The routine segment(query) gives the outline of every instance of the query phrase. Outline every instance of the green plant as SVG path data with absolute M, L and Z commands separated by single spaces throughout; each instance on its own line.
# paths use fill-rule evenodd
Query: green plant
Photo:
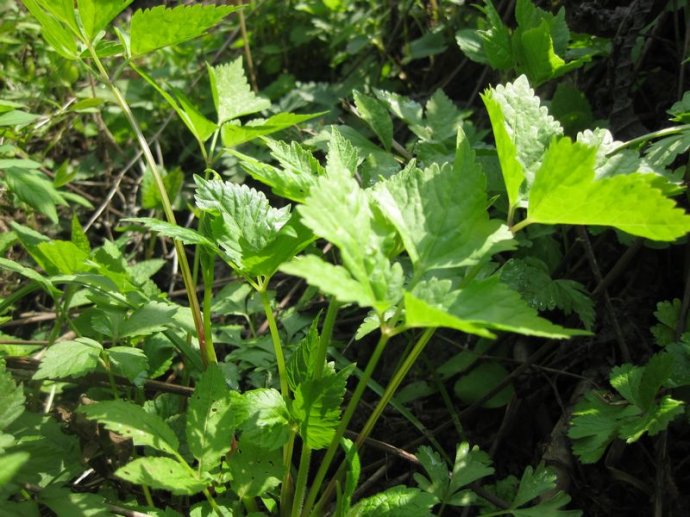
M 526 75 L 483 92 L 496 149 L 494 153 L 461 110 L 439 89 L 423 105 L 393 91 L 354 92 L 352 122 L 323 128 L 307 141 L 275 141 L 266 137 L 319 115 L 283 112 L 251 90 L 240 59 L 207 68 L 215 120 L 170 77 L 164 80 L 147 71 L 143 56 L 201 35 L 235 9 L 221 6 L 161 7 L 133 13 L 128 30 L 117 28 L 118 41 L 105 39 L 104 30 L 130 2 L 113 0 L 68 2 L 26 1 L 25 5 L 42 25 L 46 39 L 62 57 L 76 62 L 106 86 L 139 145 L 147 165 L 146 205 L 165 217 L 123 217 L 125 236 L 93 247 L 77 219 L 72 219 L 70 240 L 54 239 L 14 221 L 12 237 L 42 272 L 9 258 L 0 259 L 0 267 L 26 278 L 27 283 L 0 302 L 0 314 L 34 291 L 45 291 L 57 317 L 45 340 L 28 343 L 43 350 L 31 379 L 49 392 L 49 400 L 86 378 L 108 389 L 92 389 L 76 411 L 67 410 L 73 432 L 99 426 L 115 434 L 108 455 L 118 459 L 103 469 L 105 476 L 135 485 L 121 501 L 107 487 L 97 493 L 70 493 L 68 485 L 79 473 L 79 452 L 74 435 L 62 435 L 54 420 L 24 409 L 25 393 L 3 368 L 2 456 L 8 466 L 0 483 L 9 509 L 37 512 L 39 503 L 57 512 L 97 511 L 106 504 L 161 515 L 176 515 L 170 505 L 193 515 L 380 515 L 441 515 L 448 506 L 473 506 L 484 515 L 580 514 L 564 508 L 571 498 L 556 488 L 557 474 L 542 464 L 494 481 L 491 456 L 461 439 L 452 462 L 439 444 L 419 448 L 415 458 L 426 474 L 414 474 L 418 487 L 395 486 L 355 503 L 362 449 L 389 404 L 424 432 L 424 425 L 394 395 L 444 328 L 478 338 L 443 368 L 433 368 L 439 385 L 463 370 L 453 387 L 459 399 L 474 406 L 503 407 L 514 397 L 510 374 L 500 363 L 484 359 L 499 331 L 553 340 L 590 335 L 594 324 L 593 304 L 581 282 L 555 276 L 557 269 L 547 255 L 524 250 L 547 245 L 556 225 L 607 226 L 650 241 L 674 241 L 690 231 L 690 217 L 668 197 L 679 192 L 675 178 L 662 168 L 683 151 L 671 151 L 647 170 L 630 143 L 615 145 L 606 130 L 583 132 L 573 141 L 532 90 Z M 682 411 L 682 402 L 659 392 L 672 378 L 674 343 L 659 340 L 668 349 L 641 368 L 627 364 L 612 371 L 611 385 L 623 396 L 610 402 L 591 393 L 577 406 L 570 434 L 583 461 L 595 461 L 615 436 L 631 440 L 660 431 Z M 194 198 L 188 200 L 196 227 L 178 225 L 171 198 L 182 190 L 182 172 L 163 173 L 120 86 L 110 59 L 139 73 L 176 113 L 195 141 L 202 173 L 194 176 Z M 145 231 L 174 242 L 190 307 L 175 304 L 150 280 L 165 262 L 156 258 L 128 265 L 127 242 Z M 542 52 L 562 36 L 563 15 L 551 15 L 519 1 L 515 52 Z M 363 345 L 374 340 L 372 353 L 356 367 L 340 354 L 334 332 L 344 312 L 362 322 L 351 336 Z M 301 300 L 282 313 L 271 287 L 291 276 L 310 285 Z M 222 178 L 222 159 L 231 159 L 273 192 Z M 379 397 L 352 442 L 346 436 L 370 387 Z M 182 385 L 151 383 L 170 369 L 180 357 Z M 375 382 L 382 358 L 394 347 L 397 361 L 381 385 Z M 518 67 L 538 82 L 565 72 L 567 64 L 555 66 L 545 77 L 517 59 Z M 224 263 L 233 281 L 214 294 L 214 281 Z M 396 142 L 395 117 L 411 131 L 407 142 Z M 237 328 L 213 317 L 239 315 L 247 325 Z M 538 313 L 558 309 L 564 318 L 558 325 Z M 311 302 L 327 308 L 316 316 L 300 309 Z M 359 377 L 345 406 L 345 392 L 354 371 Z M 147 400 L 145 390 L 156 386 L 169 392 Z M 59 465 L 49 459 L 56 449 L 69 451 Z M 575 312 L 587 330 L 569 327 Z M 263 316 L 269 338 L 255 328 Z M 489 197 L 487 184 L 493 174 L 495 197 Z M 184 245 L 195 246 L 190 266 Z M 204 290 L 201 304 L 195 294 L 199 282 Z M 253 140 L 258 146 L 234 149 Z M 676 328 L 665 314 L 661 323 Z M 74 335 L 60 339 L 65 328 Z

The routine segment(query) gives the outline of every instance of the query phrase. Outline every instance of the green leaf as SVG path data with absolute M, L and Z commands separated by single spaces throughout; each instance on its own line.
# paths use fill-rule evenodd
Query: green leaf
M 232 407 L 232 398 L 223 374 L 219 367 L 211 364 L 205 371 L 200 378 L 189 401 L 187 412 L 186 431 L 187 441 L 190 451 L 199 462 L 199 472 L 207 472 L 214 468 L 222 456 L 228 452 L 232 444 L 231 436 L 234 430 L 235 425 Z
M 41 491 L 38 497 L 40 502 L 61 517 L 109 517 L 113 514 L 106 508 L 106 501 L 104 497 L 95 493 L 75 493 L 70 491 L 69 488 L 54 485 L 47 487 Z
M 552 143 L 546 152 L 542 163 L 536 173 L 529 197 L 528 220 L 532 222 L 551 224 L 575 224 L 612 226 L 631 234 L 657 240 L 675 240 L 690 231 L 690 217 L 655 186 L 656 175 L 647 174 L 627 174 L 596 180 L 594 170 L 596 149 L 573 141 L 563 138 Z
M 513 82 L 486 91 L 481 95 L 490 117 L 502 172 L 506 187 L 510 207 L 516 207 L 521 200 L 521 187 L 524 181 L 531 185 L 536 171 L 540 165 L 546 148 L 553 138 L 563 133 L 561 126 L 548 112 L 546 108 L 541 106 L 539 98 L 535 96 L 525 76 L 520 76 Z
M 360 116 L 371 128 L 378 137 L 386 150 L 390 150 L 393 137 L 393 125 L 389 114 L 385 106 L 378 100 L 355 90 L 353 93 L 355 104 Z
M 431 509 L 435 502 L 435 496 L 415 488 L 410 488 L 403 486 L 396 486 L 362 500 L 353 507 L 347 517 L 432 517 Z
M 146 228 L 163 236 L 178 240 L 185 244 L 198 245 L 202 245 L 215 248 L 215 244 L 197 231 L 193 229 L 169 223 L 159 219 L 147 217 L 139 217 L 137 218 L 125 218 L 122 221 L 142 224 Z
M 658 323 L 654 325 L 650 329 L 655 338 L 656 342 L 659 346 L 667 346 L 677 341 L 676 336 L 676 330 L 681 314 L 681 301 L 677 298 L 670 301 L 663 301 L 658 303 L 654 314 L 658 321 Z M 684 323 L 684 328 L 690 328 L 690 314 L 688 314 Z
M 575 335 L 586 335 L 590 333 L 583 331 L 563 328 L 537 316 L 537 312 L 526 304 L 518 294 L 499 281 L 497 275 L 486 279 L 474 281 L 462 289 L 452 289 L 450 282 L 437 281 L 419 284 L 414 291 L 405 293 L 406 325 L 413 327 L 430 327 L 443 326 L 487 337 L 494 337 L 488 329 L 502 330 L 530 335 L 560 339 Z
M 359 481 L 361 470 L 361 465 L 357 449 L 352 441 L 346 438 L 342 438 L 341 443 L 345 453 L 344 463 L 346 466 L 346 477 L 345 484 L 342 491 L 338 491 L 338 495 L 336 517 L 344 517 L 349 514 L 352 498 Z
M 248 83 L 243 69 L 242 58 L 240 56 L 232 62 L 215 66 L 208 66 L 208 70 L 211 87 L 212 95 L 218 118 L 218 124 L 222 125 L 227 121 L 268 109 L 271 105 L 270 100 L 256 95 L 251 89 Z
M 61 292 L 54 286 L 50 280 L 36 271 L 11 260 L 1 257 L 0 258 L 0 268 L 17 273 L 35 282 L 48 293 L 55 296 Z
M 491 466 L 491 457 L 486 453 L 480 450 L 478 446 L 470 447 L 466 441 L 457 446 L 453 467 L 451 474 L 449 488 L 452 493 L 448 503 L 453 504 L 457 497 L 452 494 L 462 487 L 465 487 L 477 480 L 493 474 L 495 470 Z
M 241 7 L 206 5 L 197 4 L 190 6 L 180 6 L 173 8 L 158 6 L 150 9 L 138 10 L 132 16 L 130 27 L 131 52 L 133 57 L 140 56 L 160 48 L 181 43 L 196 38 L 221 21 L 224 17 Z
M 344 266 L 362 287 L 355 292 L 356 297 L 363 300 L 362 292 L 366 293 L 367 304 L 382 312 L 399 300 L 402 281 L 402 271 L 398 264 L 392 265 L 386 253 L 391 251 L 394 242 L 392 229 L 374 210 L 373 203 L 366 191 L 362 190 L 355 179 L 350 176 L 349 167 L 354 163 L 350 153 L 343 154 L 344 147 L 334 146 L 329 153 L 328 176 L 319 178 L 316 185 L 312 188 L 305 204 L 298 207 L 303 223 L 314 231 L 317 236 L 327 239 L 339 248 Z M 348 277 L 342 271 L 322 265 L 318 273 L 323 280 L 327 279 L 322 273 L 332 276 L 337 273 L 340 278 Z
M 654 404 L 643 413 L 638 410 L 637 414 L 633 415 L 621 422 L 619 433 L 619 437 L 626 440 L 627 444 L 637 441 L 645 432 L 652 436 L 666 429 L 669 423 L 678 416 L 685 412 L 685 405 L 682 401 L 674 400 L 668 395 L 664 395 L 657 404 Z
M 491 254 L 513 248 L 512 234 L 499 220 L 490 220 L 487 210 L 486 181 L 463 132 L 458 131 L 458 147 L 454 166 L 447 165 L 443 167 L 433 166 L 424 170 L 408 168 L 376 186 L 373 194 L 379 206 L 397 229 L 418 275 L 425 271 L 433 269 L 475 265 L 490 258 Z
M 550 34 L 549 27 L 545 20 L 539 26 L 526 30 L 516 30 L 513 41 L 518 42 L 514 47 L 519 64 L 518 69 L 526 74 L 532 84 L 537 86 L 569 70 L 579 63 L 567 65 L 563 59 L 556 54 Z
M 0 115 L 0 127 L 17 126 L 23 126 L 28 124 L 41 117 L 38 115 L 30 113 L 20 110 L 11 110 Z
M 238 421 L 242 421 L 243 439 L 250 441 L 258 447 L 271 450 L 277 449 L 288 441 L 290 429 L 290 415 L 284 399 L 277 390 L 261 388 L 245 392 L 241 403 L 236 410 Z
M 120 329 L 119 337 L 138 336 L 144 336 L 163 331 L 170 325 L 175 323 L 174 317 L 178 312 L 178 307 L 169 303 L 154 301 L 150 301 L 135 310 L 125 321 Z
M 85 233 L 75 213 L 73 215 L 71 222 L 71 241 L 78 248 L 82 251 L 88 254 L 91 250 L 90 244 L 88 238 Z
M 242 125 L 229 123 L 223 125 L 221 129 L 221 135 L 224 146 L 230 148 L 250 141 L 259 137 L 278 132 L 293 126 L 320 116 L 325 113 L 299 114 L 286 112 L 282 112 L 265 119 L 255 119 L 243 126 Z
M 59 379 L 71 377 L 80 377 L 94 370 L 98 364 L 98 360 L 103 349 L 99 343 L 89 338 L 78 338 L 72 341 L 64 341 L 58 342 L 47 348 L 38 369 L 32 378 L 37 380 L 44 379 Z
M 188 467 L 173 459 L 161 457 L 138 458 L 117 470 L 114 475 L 131 483 L 147 486 L 151 488 L 166 490 L 176 495 L 192 495 L 202 491 L 208 483 L 195 477 Z
M 57 205 L 66 206 L 67 204 L 64 199 L 49 180 L 39 171 L 14 167 L 4 170 L 4 178 L 8 188 L 21 200 L 39 212 L 45 215 L 54 223 L 58 223 Z
M 680 133 L 663 138 L 653 143 L 645 152 L 645 159 L 653 168 L 662 170 L 672 164 L 677 157 L 687 152 L 690 147 L 690 129 L 687 128 L 680 132 Z
M 545 23 L 548 29 L 549 34 L 552 39 L 557 54 L 562 55 L 566 52 L 568 43 L 570 38 L 570 33 L 565 18 L 565 11 L 562 7 L 556 15 L 542 9 L 530 0 L 518 0 L 515 7 L 515 16 L 519 29 L 529 29 L 537 27 Z
M 0 462 L 2 465 L 2 469 L 0 469 L 0 488 L 1 488 L 11 481 L 25 463 L 29 460 L 30 456 L 28 452 L 21 451 L 7 454 L 0 454 Z
M 148 372 L 149 366 L 147 355 L 140 349 L 129 346 L 115 346 L 106 350 L 110 363 L 116 374 L 122 375 L 136 385 L 141 386 Z
M 291 409 L 292 415 L 299 425 L 299 434 L 307 445 L 315 450 L 328 447 L 334 437 L 336 428 L 340 421 L 340 409 L 344 396 L 347 378 L 350 372 L 349 368 L 334 374 L 325 370 L 323 377 L 305 380 L 298 385 L 294 394 L 295 399 Z
M 467 404 L 471 404 L 477 402 L 505 380 L 509 372 L 498 362 L 490 361 L 479 364 L 468 373 L 460 377 L 456 382 L 454 386 L 454 393 L 461 401 Z M 497 408 L 505 406 L 509 403 L 515 394 L 515 390 L 512 384 L 508 384 L 492 397 L 481 404 L 484 408 Z
M 459 30 L 455 36 L 456 42 L 463 53 L 470 59 L 475 62 L 482 64 L 488 64 L 488 59 L 483 49 L 483 42 L 478 30 L 468 28 Z
M 79 16 L 81 20 L 87 36 L 91 40 L 113 20 L 120 13 L 129 5 L 131 4 L 133 0 L 78 0 Z
M 557 515 L 570 516 L 581 515 L 580 511 L 563 511 L 558 509 L 570 503 L 570 496 L 561 492 L 557 492 L 550 496 L 543 497 L 545 493 L 552 491 L 556 488 L 557 476 L 552 470 L 541 464 L 534 470 L 530 465 L 524 471 L 515 496 L 511 505 L 511 514 L 520 517 L 537 517 L 543 515 Z M 519 508 L 540 496 L 545 498 L 529 508 Z
M 45 39 L 55 50 L 59 54 L 64 58 L 72 60 L 76 59 L 78 55 L 76 42 L 74 37 L 69 28 L 59 21 L 59 16 L 55 17 L 56 13 L 54 9 L 50 12 L 43 9 L 51 6 L 52 2 L 35 0 L 22 0 L 28 11 L 37 19 L 41 26 L 42 30 L 42 35 Z M 64 1 L 60 0 L 59 2 L 55 2 L 58 9 L 64 7 Z M 74 16 L 72 7 L 72 18 Z
M 228 151 L 240 159 L 242 167 L 256 180 L 270 186 L 274 194 L 300 203 L 304 202 L 311 188 L 316 182 L 317 177 L 325 174 L 325 170 L 312 154 L 295 141 L 288 143 L 277 141 L 267 140 L 266 144 L 271 150 L 272 156 L 277 159 L 281 166 L 280 169 L 233 150 Z
M 233 452 L 228 463 L 228 468 L 232 478 L 230 489 L 243 499 L 262 496 L 272 489 L 280 485 L 284 472 L 281 449 L 268 450 L 260 447 L 246 439 L 241 439 L 238 450 Z
M 24 407 L 25 397 L 21 386 L 17 386 L 11 374 L 6 369 L 4 360 L 0 360 L 0 431 L 2 431 L 18 418 L 19 418 L 24 411 Z
M 368 290 L 353 277 L 346 268 L 328 263 L 313 254 L 300 257 L 296 257 L 293 261 L 280 265 L 279 270 L 285 273 L 303 278 L 311 285 L 315 286 L 325 293 L 335 297 L 339 301 L 343 303 L 355 303 L 363 307 L 374 306 L 376 301 Z
M 43 264 L 40 264 L 51 274 L 71 274 L 88 271 L 93 268 L 88 264 L 89 254 L 70 241 L 53 240 L 46 242 L 41 242 L 36 246 L 43 259 Z
M 340 129 L 332 126 L 330 137 L 328 141 L 326 161 L 326 175 L 336 178 L 340 176 L 352 177 L 356 175 L 357 168 L 361 160 L 357 150 L 350 139 L 346 138 Z
M 246 186 L 217 180 L 208 181 L 196 175 L 195 180 L 197 184 L 196 203 L 201 210 L 211 212 L 214 216 L 210 222 L 211 231 L 214 238 L 226 252 L 238 269 L 243 270 L 245 266 L 245 260 L 258 254 L 272 241 L 276 238 L 280 230 L 290 218 L 289 206 L 279 209 L 272 208 L 265 195 L 261 192 Z
M 177 454 L 179 447 L 179 442 L 173 430 L 159 416 L 146 412 L 140 405 L 122 401 L 106 401 L 84 406 L 79 409 L 88 419 L 97 421 L 110 430 L 132 439 L 135 446 L 149 446 L 166 453 Z
M 673 116 L 672 121 L 685 124 L 690 122 L 690 91 L 685 91 L 681 100 L 674 103 L 668 111 L 669 114 Z
M 450 98 L 441 89 L 437 89 L 429 99 L 425 106 L 425 131 L 415 131 L 422 139 L 435 142 L 456 141 L 458 147 L 466 140 L 462 126 L 463 119 L 471 112 L 467 111 L 460 111 Z M 467 143 L 467 152 L 472 154 L 468 159 L 473 160 L 473 153 L 471 153 L 469 143 Z M 462 132 L 462 137 L 457 133 Z
M 507 27 L 503 22 L 500 15 L 494 6 L 491 0 L 485 0 L 484 8 L 480 8 L 486 16 L 489 27 L 485 30 L 478 31 L 481 39 L 484 52 L 491 67 L 497 70 L 506 70 L 514 67 L 514 58 L 512 52 L 511 36 Z

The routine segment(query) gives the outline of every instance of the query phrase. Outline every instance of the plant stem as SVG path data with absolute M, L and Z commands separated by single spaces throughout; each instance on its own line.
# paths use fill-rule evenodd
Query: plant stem
M 382 329 L 381 336 L 348 404 L 339 426 L 327 450 L 308 493 L 302 515 L 307 516 L 312 515 L 312 510 L 322 484 L 342 438 L 363 394 L 386 345 L 392 334 L 391 329 L 384 327 Z
M 510 226 L 510 231 L 514 234 L 521 230 L 533 222 L 528 218 L 527 218 L 514 225 Z
M 88 45 L 88 50 L 103 81 L 112 93 L 134 132 L 146 162 L 151 172 L 159 192 L 164 213 L 168 222 L 172 224 L 176 224 L 175 218 L 167 191 L 150 148 L 127 102 L 119 88 L 113 83 L 95 51 L 92 45 Z M 173 240 L 175 247 L 196 330 L 203 363 L 205 365 L 217 363 L 215 351 L 212 347 L 206 347 L 204 327 L 197 295 L 190 268 L 182 242 L 178 240 Z
M 607 159 L 612 156 L 627 148 L 634 147 L 637 145 L 656 138 L 659 138 L 681 133 L 690 130 L 690 124 L 683 124 L 685 125 L 674 126 L 645 134 L 639 137 L 630 140 L 621 144 L 606 154 Z
M 267 291 L 268 281 L 262 284 L 259 293 L 261 298 L 265 314 L 267 319 L 276 357 L 278 370 L 281 394 L 287 402 L 289 395 L 286 364 L 280 337 L 275 317 L 271 305 L 269 296 Z
M 304 499 L 309 468 L 311 457 L 312 449 L 303 441 L 297 478 L 292 508 L 291 517 L 299 517 L 301 512 Z
M 373 429 L 376 423 L 396 392 L 402 381 L 415 363 L 437 328 L 433 327 L 425 329 L 409 354 L 395 373 L 393 377 L 387 386 L 380 400 L 357 437 L 355 445 L 359 450 Z M 332 477 L 330 482 L 316 507 L 317 513 L 331 497 L 336 485 L 336 481 L 342 474 L 344 470 L 345 464 L 341 464 L 336 474 Z

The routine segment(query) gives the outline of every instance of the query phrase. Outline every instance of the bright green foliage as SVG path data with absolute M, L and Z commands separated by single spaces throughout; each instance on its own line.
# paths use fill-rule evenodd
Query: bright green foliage
M 240 441 L 239 449 L 233 452 L 228 463 L 228 469 L 232 478 L 230 485 L 231 490 L 241 498 L 263 496 L 267 491 L 276 487 L 280 484 L 283 471 L 281 452 L 279 449 L 269 450 L 260 447 L 246 439 Z
M 454 167 L 449 164 L 443 167 L 433 166 L 424 170 L 408 168 L 384 182 L 379 183 L 374 192 L 374 197 L 382 211 L 395 226 L 413 263 L 418 276 L 429 270 L 474 265 L 496 253 L 513 247 L 512 235 L 499 220 L 490 220 L 486 209 L 487 205 L 485 179 L 463 132 L 458 131 L 458 147 Z
M 20 469 L 28 460 L 30 456 L 28 452 L 23 452 L 5 453 L 0 451 L 0 462 L 2 462 L 3 467 L 0 471 L 0 489 L 10 481 L 11 481 Z
M 159 6 L 149 9 L 136 11 L 132 17 L 130 28 L 131 53 L 134 58 L 164 47 L 174 45 L 193 39 L 201 35 L 239 7 L 207 5 L 198 4 L 190 6 L 180 6 L 173 8 Z
M 238 123 L 229 123 L 222 126 L 221 133 L 223 143 L 228 149 L 250 141 L 259 137 L 269 135 L 306 121 L 310 120 L 323 114 L 324 113 L 302 114 L 297 114 L 285 112 L 281 112 L 266 119 L 253 119 L 243 126 Z
M 261 388 L 245 392 L 241 401 L 234 410 L 238 422 L 242 422 L 240 428 L 243 432 L 242 438 L 261 448 L 271 450 L 279 448 L 288 440 L 291 418 L 285 401 L 277 390 Z
M 103 348 L 100 344 L 90 338 L 78 338 L 72 341 L 62 341 L 54 344 L 47 349 L 33 378 L 38 379 L 58 379 L 82 376 L 94 370 L 98 364 L 98 360 Z
M 436 499 L 437 504 L 441 504 L 453 506 L 468 506 L 476 500 L 476 496 L 466 487 L 473 482 L 493 474 L 495 470 L 491 466 L 491 458 L 476 446 L 471 448 L 466 441 L 457 446 L 455 459 L 451 472 L 438 453 L 428 446 L 420 447 L 416 455 L 427 476 L 416 473 L 414 478 L 420 488 L 433 495 Z
M 290 217 L 289 208 L 276 209 L 271 207 L 264 194 L 247 186 L 216 180 L 207 181 L 197 175 L 195 179 L 197 184 L 196 198 L 197 206 L 213 215 L 209 223 L 211 234 L 225 251 L 232 262 L 239 270 L 245 270 L 245 260 L 259 253 L 274 239 Z
M 685 124 L 690 122 L 690 91 L 685 91 L 680 101 L 675 102 L 668 111 L 669 114 L 673 116 L 672 121 Z
M 676 333 L 681 313 L 681 300 L 677 299 L 672 299 L 674 300 L 659 302 L 654 313 L 658 323 L 654 325 L 650 329 L 655 338 L 657 344 L 661 346 L 668 346 L 677 341 L 676 337 Z M 684 324 L 685 329 L 690 329 L 690 315 L 688 315 Z
M 343 490 L 338 492 L 337 506 L 335 515 L 338 517 L 344 517 L 349 514 L 351 504 L 351 500 L 357 486 L 361 472 L 361 465 L 357 449 L 352 441 L 343 437 L 341 444 L 345 452 L 346 478 Z
M 16 160 L 11 160 L 15 162 L 14 166 L 2 167 L 4 175 L 4 179 L 10 191 L 16 195 L 19 200 L 25 203 L 37 211 L 45 215 L 54 223 L 58 223 L 57 206 L 66 206 L 67 203 L 64 198 L 49 180 L 39 171 L 32 167 L 17 167 Z
M 294 394 L 295 399 L 292 404 L 291 413 L 293 417 L 299 424 L 299 433 L 305 443 L 315 450 L 328 447 L 335 433 L 335 429 L 340 421 L 340 409 L 345 391 L 346 383 L 350 370 L 346 369 L 336 373 L 326 370 L 322 377 L 304 380 L 296 388 Z
M 550 311 L 558 308 L 568 315 L 575 311 L 587 329 L 591 330 L 594 323 L 595 313 L 593 303 L 582 284 L 573 280 L 561 279 L 552 279 L 548 271 L 548 267 L 542 260 L 532 257 L 528 257 L 524 259 L 511 259 L 500 269 L 501 280 L 520 293 L 525 300 L 533 307 L 540 311 Z
M 393 126 L 392 121 L 385 106 L 378 100 L 355 90 L 353 93 L 355 105 L 360 115 L 367 123 L 377 136 L 387 151 L 389 151 L 391 147 L 393 136 Z
M 122 221 L 142 224 L 146 228 L 163 236 L 178 240 L 186 244 L 197 244 L 207 246 L 213 248 L 215 247 L 214 243 L 207 238 L 195 230 L 177 225 L 173 225 L 160 219 L 144 217 L 138 218 L 127 218 Z
M 22 0 L 28 11 L 37 19 L 41 26 L 42 30 L 42 34 L 46 41 L 63 57 L 71 60 L 76 59 L 78 54 L 76 42 L 74 38 L 74 33 L 78 31 L 73 9 L 70 2 L 65 2 L 65 0 L 59 0 L 54 2 L 50 0 Z
M 323 264 L 314 269 L 288 264 L 282 270 L 301 276 L 321 287 L 326 293 L 340 296 L 353 288 L 353 292 L 343 302 L 356 301 L 362 305 L 374 307 L 378 311 L 383 312 L 400 298 L 402 279 L 402 271 L 398 264 L 392 264 L 386 253 L 390 251 L 393 243 L 393 231 L 375 210 L 371 198 L 350 175 L 350 169 L 356 162 L 352 151 L 345 145 L 331 147 L 328 155 L 327 176 L 319 178 L 310 193 L 305 203 L 298 208 L 304 224 L 318 236 L 327 239 L 339 248 L 344 268 Z M 308 264 L 314 266 L 320 259 L 310 258 Z M 343 280 L 351 287 L 343 290 Z M 356 281 L 360 287 L 353 286 Z
M 513 82 L 487 90 L 482 96 L 491 120 L 497 151 L 506 188 L 510 207 L 517 207 L 522 200 L 521 187 L 526 180 L 528 187 L 532 182 L 542 160 L 545 150 L 554 137 L 562 135 L 563 131 L 559 123 L 548 114 L 548 110 L 540 105 L 540 101 L 531 88 L 525 76 L 521 76 Z
M 68 517 L 75 517 L 79 516 L 88 517 L 108 517 L 113 514 L 105 509 L 106 501 L 104 497 L 98 494 L 92 493 L 77 493 L 71 492 L 68 488 L 59 486 L 50 486 L 40 492 L 39 496 L 40 502 L 46 506 L 57 515 Z
M 123 376 L 136 385 L 140 385 L 148 373 L 149 367 L 149 362 L 148 357 L 143 350 L 130 346 L 115 346 L 107 349 L 105 351 L 111 367 L 115 373 Z
M 362 500 L 353 507 L 347 517 L 432 517 L 431 508 L 435 503 L 434 496 L 415 488 L 410 488 L 402 486 L 396 486 Z
M 499 281 L 497 275 L 486 279 L 474 281 L 465 287 L 457 289 L 448 281 L 422 282 L 411 292 L 405 292 L 406 324 L 411 327 L 428 327 L 443 326 L 486 337 L 494 337 L 488 329 L 502 330 L 543 337 L 562 338 L 586 333 L 582 331 L 563 328 L 537 316 L 537 312 L 526 304 L 518 294 Z
M 79 17 L 82 22 L 85 32 L 89 40 L 93 40 L 96 35 L 102 30 L 106 28 L 109 23 L 134 0 L 78 0 Z
M 202 375 L 196 386 L 194 393 L 190 399 L 187 411 L 186 432 L 188 446 L 191 452 L 199 462 L 198 468 L 200 472 L 206 472 L 212 469 L 218 462 L 222 456 L 230 450 L 231 444 L 230 437 L 234 427 L 232 405 L 233 398 L 230 393 L 221 370 L 216 366 L 211 366 Z
M 241 57 L 229 63 L 212 67 L 208 66 L 211 90 L 219 125 L 239 117 L 262 111 L 270 107 L 271 103 L 268 99 L 257 96 L 251 89 L 245 77 Z
M 673 370 L 673 356 L 669 354 L 657 354 L 644 366 L 634 366 L 626 363 L 611 370 L 610 383 L 623 398 L 606 397 L 598 392 L 590 392 L 575 408 L 569 435 L 573 442 L 573 450 L 584 463 L 592 463 L 598 461 L 611 441 L 616 438 L 624 439 L 629 443 L 636 441 L 645 433 L 653 435 L 665 429 L 670 422 L 683 411 L 683 403 L 673 399 L 668 395 L 663 395 L 657 400 L 659 389 L 668 382 Z
M 487 28 L 482 30 L 461 29 L 455 37 L 461 49 L 470 59 L 482 63 L 488 63 L 493 69 L 504 70 L 514 69 L 519 73 L 525 73 L 534 84 L 538 85 L 580 67 L 601 51 L 595 48 L 578 47 L 578 57 L 566 63 L 565 58 L 569 50 L 570 34 L 565 19 L 565 12 L 563 8 L 555 15 L 539 8 L 530 0 L 518 0 L 515 7 L 516 28 L 513 32 L 505 25 L 491 0 L 485 0 L 485 4 L 481 9 L 486 17 Z
M 140 405 L 122 401 L 106 401 L 80 407 L 79 411 L 85 414 L 88 419 L 97 421 L 110 430 L 132 439 L 135 445 L 145 445 L 170 454 L 176 454 L 179 447 L 179 442 L 173 430 L 157 415 L 148 413 Z
M 115 475 L 120 478 L 131 483 L 149 486 L 151 488 L 167 490 L 174 494 L 183 495 L 191 495 L 202 491 L 208 483 L 195 477 L 193 471 L 175 460 L 163 457 L 143 457 L 134 460 L 116 471 Z
M 570 497 L 562 492 L 557 492 L 552 496 L 540 501 L 533 505 L 525 508 L 525 505 L 548 492 L 553 491 L 556 487 L 557 475 L 542 464 L 535 469 L 528 465 L 519 482 L 518 488 L 510 507 L 511 514 L 517 517 L 536 517 L 544 515 L 551 515 L 563 517 L 573 517 L 582 515 L 582 511 L 574 510 L 570 511 L 560 509 L 570 502 Z
M 690 218 L 656 187 L 656 176 L 649 174 L 627 174 L 596 180 L 594 170 L 596 149 L 563 138 L 552 143 L 545 154 L 542 164 L 536 173 L 529 196 L 528 219 L 533 222 L 551 224 L 583 224 L 612 226 L 628 233 L 656 240 L 673 240 L 686 234 L 690 229 Z

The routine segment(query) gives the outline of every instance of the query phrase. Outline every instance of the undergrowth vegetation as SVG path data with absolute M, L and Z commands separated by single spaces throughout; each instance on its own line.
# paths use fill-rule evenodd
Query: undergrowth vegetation
M 688 392 L 690 385 L 690 277 L 688 271 L 686 193 L 690 139 L 690 91 L 686 91 L 690 11 L 687 3 L 638 1 L 597 14 L 586 1 L 552 11 L 542 2 L 461 2 L 309 0 L 224 5 L 200 1 L 156 6 L 130 0 L 0 0 L 0 373 L 0 515 L 320 516 L 541 515 L 684 514 L 687 510 Z M 670 81 L 658 98 L 646 95 L 656 73 Z M 672 62 L 649 64 L 652 45 L 663 45 Z M 653 114 L 641 117 L 639 107 L 646 102 Z

